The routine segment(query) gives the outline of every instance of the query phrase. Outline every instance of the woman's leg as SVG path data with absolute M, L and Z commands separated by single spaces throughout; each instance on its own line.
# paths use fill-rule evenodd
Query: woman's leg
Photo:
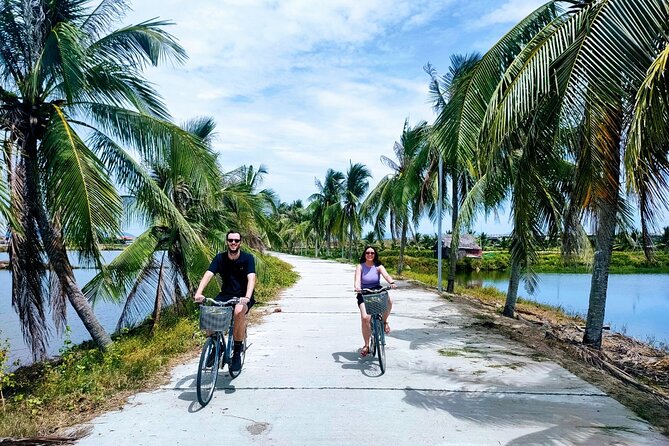
M 390 327 L 387 321 L 392 309 L 392 300 L 389 295 L 388 298 L 387 305 L 387 309 L 383 316 L 384 330 L 386 334 L 390 332 Z
M 371 316 L 367 314 L 365 308 L 364 303 L 360 303 L 359 306 L 361 317 L 361 324 L 362 334 L 364 342 L 365 347 L 369 348 L 370 339 L 371 335 L 371 329 L 370 324 L 371 320 Z

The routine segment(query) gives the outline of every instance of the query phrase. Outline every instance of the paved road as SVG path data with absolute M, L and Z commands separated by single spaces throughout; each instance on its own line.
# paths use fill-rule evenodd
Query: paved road
M 387 350 L 388 370 L 383 376 L 374 361 L 359 358 L 357 351 L 362 345 L 358 314 L 352 291 L 353 266 L 283 255 L 279 256 L 298 269 L 302 277 L 295 286 L 285 291 L 278 303 L 283 311 L 267 315 L 262 323 L 249 329 L 249 349 L 243 374 L 231 381 L 225 372 L 211 403 L 202 409 L 197 402 L 194 386 L 196 359 L 173 369 L 171 383 L 154 392 L 137 394 L 122 410 L 93 419 L 91 435 L 80 441 L 80 445 L 307 445 L 354 445 L 375 443 L 385 445 L 545 444 L 558 445 L 669 445 L 669 441 L 616 401 L 559 366 L 536 355 L 532 351 L 487 330 L 476 320 L 462 314 L 457 307 L 428 291 L 402 286 L 392 294 L 395 304 Z

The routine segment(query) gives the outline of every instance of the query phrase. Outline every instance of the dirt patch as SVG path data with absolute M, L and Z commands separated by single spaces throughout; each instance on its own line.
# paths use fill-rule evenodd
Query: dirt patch
M 516 318 L 501 317 L 501 305 L 484 302 L 469 295 L 444 295 L 466 314 L 477 320 L 476 327 L 494 330 L 535 350 L 537 357 L 553 360 L 579 377 L 596 386 L 643 418 L 665 435 L 669 435 L 669 353 L 652 347 L 620 334 L 604 332 L 602 350 L 596 350 L 582 345 L 583 329 L 571 321 L 567 321 L 560 315 L 552 316 L 550 311 L 518 311 Z

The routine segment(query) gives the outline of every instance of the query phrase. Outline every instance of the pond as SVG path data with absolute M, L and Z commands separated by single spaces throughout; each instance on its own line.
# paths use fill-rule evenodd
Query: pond
M 669 274 L 609 274 L 605 322 L 610 325 L 612 330 L 626 334 L 642 341 L 654 343 L 669 343 L 669 326 L 665 323 L 669 318 Z M 519 287 L 518 296 L 542 303 L 563 308 L 567 313 L 583 315 L 587 314 L 591 274 L 574 274 L 540 273 L 538 288 L 532 296 L 524 288 L 524 283 Z M 457 277 L 459 284 L 467 286 L 493 286 L 504 292 L 508 289 L 509 274 L 479 272 Z

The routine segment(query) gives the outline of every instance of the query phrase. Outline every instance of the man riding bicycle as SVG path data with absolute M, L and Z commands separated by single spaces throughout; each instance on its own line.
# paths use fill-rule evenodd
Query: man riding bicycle
M 241 353 L 246 326 L 246 315 L 254 304 L 254 290 L 256 281 L 255 264 L 253 256 L 249 253 L 240 250 L 242 237 L 238 231 L 229 231 L 226 236 L 227 244 L 227 250 L 223 253 L 218 253 L 212 261 L 208 269 L 203 276 L 194 297 L 195 302 L 203 302 L 205 297 L 202 293 L 214 275 L 219 274 L 222 280 L 221 292 L 217 296 L 215 300 L 224 302 L 236 297 L 242 297 L 239 304 L 235 305 L 234 312 L 234 328 L 233 335 L 234 343 L 233 354 L 230 369 L 234 372 L 241 370 Z

